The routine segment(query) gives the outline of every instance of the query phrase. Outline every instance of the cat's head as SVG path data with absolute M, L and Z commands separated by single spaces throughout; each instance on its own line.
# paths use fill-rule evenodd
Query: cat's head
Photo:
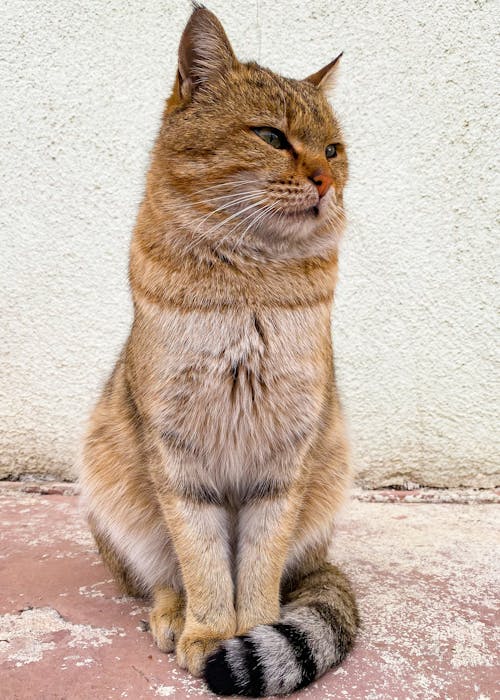
M 254 63 L 243 64 L 237 60 L 222 26 L 216 17 L 204 7 L 196 5 L 180 41 L 178 71 L 172 95 L 168 101 L 157 146 L 154 170 L 160 175 L 157 191 L 169 214 L 189 238 L 189 249 L 206 246 L 225 255 L 244 253 L 255 256 L 300 257 L 327 252 L 335 247 L 344 222 L 342 193 L 347 177 L 347 155 L 340 128 L 327 99 L 327 92 L 334 80 L 338 59 L 303 80 L 284 78 Z

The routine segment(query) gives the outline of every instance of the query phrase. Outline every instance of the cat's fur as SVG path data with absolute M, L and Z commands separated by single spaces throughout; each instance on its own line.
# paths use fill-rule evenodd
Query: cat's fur
M 253 63 L 239 64 L 219 21 L 206 8 L 196 6 L 180 42 L 178 74 L 156 143 L 131 248 L 130 277 L 135 313 L 131 334 L 91 418 L 85 442 L 81 486 L 91 528 L 103 558 L 126 593 L 152 596 L 151 629 L 160 650 L 176 650 L 180 665 L 206 677 L 211 689 L 222 694 L 264 695 L 290 692 L 308 683 L 345 658 L 359 625 L 355 601 L 346 577 L 326 560 L 335 512 L 342 500 L 349 476 L 348 453 L 334 378 L 330 328 L 330 314 L 337 269 L 337 245 L 344 221 L 342 194 L 347 175 L 347 157 L 340 130 L 324 93 L 336 70 L 335 62 L 303 81 L 285 79 Z M 285 133 L 291 146 L 276 150 L 250 129 L 269 125 Z M 337 157 L 327 161 L 324 147 L 337 143 Z

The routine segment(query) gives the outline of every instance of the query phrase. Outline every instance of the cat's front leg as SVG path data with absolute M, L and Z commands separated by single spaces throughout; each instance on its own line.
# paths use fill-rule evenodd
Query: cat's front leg
M 238 530 L 237 581 L 237 622 L 238 634 L 243 634 L 257 625 L 276 622 L 280 616 L 280 584 L 291 538 L 301 503 L 300 486 L 296 483 L 278 493 L 270 490 L 268 494 L 260 492 L 259 496 L 252 499 L 239 511 Z
M 231 572 L 230 545 L 228 531 L 228 515 L 225 509 L 219 505 L 201 500 L 194 494 L 180 495 L 172 490 L 164 490 L 160 497 L 162 510 L 170 532 L 181 568 L 186 597 L 186 614 L 184 628 L 177 644 L 177 658 L 179 665 L 195 675 L 202 674 L 206 657 L 225 639 L 233 636 L 236 630 L 236 616 L 234 606 L 234 587 Z
M 169 652 L 174 650 L 177 642 L 183 631 L 185 622 L 185 605 L 184 596 L 168 586 L 160 586 L 155 589 L 153 595 L 153 604 L 149 619 L 150 629 L 154 639 L 159 649 L 165 652 Z

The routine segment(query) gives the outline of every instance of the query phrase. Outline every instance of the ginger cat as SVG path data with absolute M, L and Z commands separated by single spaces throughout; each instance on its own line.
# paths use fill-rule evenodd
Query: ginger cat
M 135 314 L 129 338 L 91 418 L 84 446 L 81 485 L 89 523 L 102 556 L 126 594 L 152 597 L 151 631 L 161 651 L 176 651 L 178 663 L 196 675 L 203 674 L 214 693 L 258 696 L 287 693 L 303 687 L 343 660 L 352 645 L 358 625 L 356 604 L 346 577 L 326 559 L 335 515 L 349 480 L 348 452 L 334 378 L 330 318 L 337 268 L 337 251 L 344 220 L 342 195 L 347 176 L 347 156 L 340 128 L 324 94 L 337 71 L 337 60 L 302 81 L 284 78 L 254 63 L 238 62 L 219 20 L 204 7 L 196 4 L 180 41 L 178 73 L 153 152 L 145 193 L 131 244 L 130 278 Z

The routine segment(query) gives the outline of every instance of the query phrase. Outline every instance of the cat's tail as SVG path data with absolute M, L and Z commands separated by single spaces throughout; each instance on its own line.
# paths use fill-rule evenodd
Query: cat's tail
M 244 635 L 227 640 L 208 658 L 204 675 L 210 689 L 220 695 L 240 695 L 258 697 L 291 693 L 307 685 L 344 659 L 352 646 L 359 624 L 359 618 L 355 599 L 349 583 L 344 574 L 336 566 L 326 563 L 317 570 L 302 579 L 283 607 L 280 621 L 274 624 L 257 626 Z

